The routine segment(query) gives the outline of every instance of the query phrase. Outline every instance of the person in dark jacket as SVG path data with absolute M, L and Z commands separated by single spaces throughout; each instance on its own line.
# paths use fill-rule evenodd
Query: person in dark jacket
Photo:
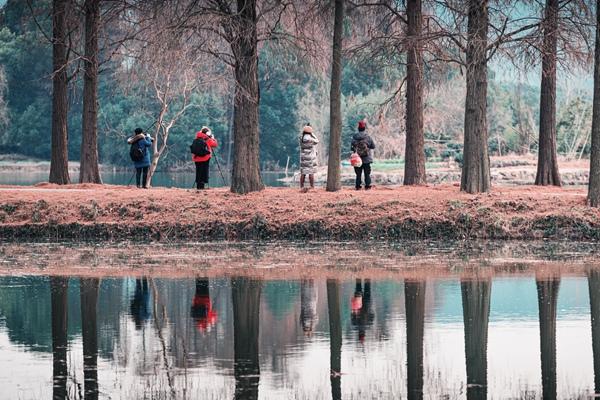
M 359 167 L 354 167 L 356 175 L 356 181 L 355 186 L 356 190 L 360 190 L 362 186 L 362 174 L 364 170 L 365 190 L 371 189 L 371 163 L 373 162 L 372 151 L 376 147 L 371 137 L 366 132 L 366 122 L 362 119 L 358 124 L 358 132 L 353 135 L 351 146 L 351 150 L 357 153 L 361 158 L 363 164 Z
M 152 145 L 153 139 L 140 128 L 136 128 L 134 132 L 135 134 L 127 140 L 128 144 L 139 147 L 138 148 L 142 151 L 143 155 L 142 159 L 138 161 L 133 161 L 136 172 L 136 185 L 139 189 L 141 187 L 147 190 L 147 179 L 148 169 L 151 163 L 150 158 L 150 153 L 149 149 Z
M 201 155 L 191 154 L 196 167 L 196 185 L 198 190 L 205 189 L 205 188 L 209 181 L 209 165 L 212 154 L 212 149 L 217 147 L 218 144 L 211 131 L 207 126 L 203 126 L 201 130 L 196 133 L 196 139 L 204 140 L 209 153 L 205 155 Z

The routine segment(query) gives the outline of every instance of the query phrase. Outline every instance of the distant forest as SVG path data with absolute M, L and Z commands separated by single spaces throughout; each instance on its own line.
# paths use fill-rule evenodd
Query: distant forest
M 48 160 L 51 154 L 52 48 L 47 36 L 52 30 L 51 1 L 9 0 L 2 8 L 0 26 L 0 153 L 11 153 Z M 301 127 L 310 121 L 323 143 L 319 156 L 322 164 L 326 164 L 329 129 L 329 109 L 330 51 L 323 54 L 323 65 L 318 65 L 303 58 L 297 51 L 282 51 L 282 44 L 263 41 L 259 47 L 259 69 L 260 99 L 259 112 L 261 169 L 275 169 L 298 165 L 298 138 Z M 378 144 L 376 156 L 382 159 L 403 159 L 405 146 L 405 100 L 401 89 L 406 73 L 405 63 L 388 58 L 387 62 L 381 62 L 381 57 L 349 51 L 344 56 L 342 80 L 342 153 L 349 153 L 348 142 L 358 120 L 366 118 L 369 123 L 369 131 Z M 128 60 L 127 46 L 120 47 L 114 55 L 108 46 L 103 49 L 98 91 L 98 150 L 101 163 L 122 166 L 131 164 L 125 140 L 136 127 L 149 128 L 150 134 L 161 111 L 161 102 L 157 100 L 152 68 L 161 66 L 161 61 L 151 58 Z M 161 159 L 161 168 L 178 168 L 190 162 L 189 146 L 194 134 L 203 125 L 210 125 L 221 145 L 216 154 L 228 166 L 232 161 L 232 132 L 233 114 L 231 77 L 214 58 L 207 54 L 196 60 L 196 83 L 184 100 L 182 92 L 173 98 L 173 104 L 167 113 L 175 113 L 182 101 L 188 102 L 185 111 L 172 126 L 167 150 Z M 500 63 L 489 63 L 488 101 L 489 155 L 537 153 L 540 98 L 539 84 L 532 85 L 530 79 L 519 79 L 516 68 L 508 67 L 514 80 L 494 75 Z M 443 68 L 434 68 L 426 64 L 424 78 L 424 120 L 425 154 L 428 160 L 445 159 L 461 161 L 464 130 L 465 77 L 463 71 L 449 63 Z M 557 101 L 557 152 L 572 159 L 589 155 L 592 108 L 591 87 L 581 90 L 566 84 L 571 76 L 563 69 L 559 74 Z M 70 68 L 68 130 L 68 154 L 70 160 L 80 160 L 82 120 L 82 73 L 75 62 Z M 351 21 L 344 27 L 349 49 L 359 47 Z M 175 60 L 170 74 L 187 73 L 184 60 Z M 104 27 L 101 42 L 110 43 L 111 33 L 109 25 Z M 318 21 L 312 29 L 321 29 Z

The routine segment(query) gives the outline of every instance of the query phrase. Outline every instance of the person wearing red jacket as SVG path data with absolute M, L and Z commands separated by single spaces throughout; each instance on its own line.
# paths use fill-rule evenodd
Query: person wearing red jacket
M 196 133 L 196 137 L 192 146 L 192 158 L 196 167 L 196 185 L 198 190 L 205 189 L 205 185 L 208 185 L 209 179 L 209 165 L 212 154 L 212 149 L 217 147 L 218 143 L 214 137 L 211 130 L 204 125 L 201 130 Z M 201 143 L 198 147 L 194 145 L 198 140 L 204 141 L 205 145 Z

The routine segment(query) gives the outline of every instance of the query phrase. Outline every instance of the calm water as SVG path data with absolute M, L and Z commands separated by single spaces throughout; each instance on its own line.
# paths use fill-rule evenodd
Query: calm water
M 308 245 L 244 244 L 79 246 L 0 244 L 0 369 L 0 398 L 13 399 L 106 399 L 246 399 L 497 398 L 586 398 L 594 393 L 596 379 L 600 378 L 600 270 L 594 261 L 595 251 L 543 244 L 535 251 L 505 243 L 494 249 L 457 249 L 453 247 L 372 246 L 360 248 L 354 244 Z
M 158 187 L 166 187 L 191 188 L 194 184 L 195 180 L 195 176 L 193 172 L 162 172 L 158 171 L 153 178 L 153 186 Z M 48 171 L 33 172 L 13 171 L 11 172 L 4 172 L 0 174 L 0 184 L 11 185 L 31 185 L 48 181 Z M 127 185 L 135 185 L 135 170 L 122 172 L 106 171 L 101 174 L 104 184 Z M 226 170 L 223 170 L 224 182 L 217 168 L 211 168 L 210 177 L 210 187 L 216 187 L 229 186 L 230 176 Z M 271 172 L 262 172 L 262 177 L 266 186 L 284 186 L 283 182 L 278 180 L 285 177 L 285 173 Z M 70 176 L 72 182 L 77 183 L 79 178 L 79 173 L 72 173 Z

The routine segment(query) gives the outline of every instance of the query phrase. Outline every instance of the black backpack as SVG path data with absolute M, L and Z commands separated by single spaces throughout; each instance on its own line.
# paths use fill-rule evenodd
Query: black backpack
M 139 147 L 138 142 L 131 144 L 130 149 L 130 157 L 133 162 L 139 162 L 143 160 L 145 155 L 145 146 L 143 150 Z
M 191 153 L 195 155 L 196 156 L 202 157 L 211 154 L 209 147 L 204 139 L 200 138 L 196 138 L 190 146 Z
M 367 157 L 369 154 L 369 149 L 367 141 L 364 139 L 358 141 L 355 145 L 355 149 L 357 154 L 362 157 Z

